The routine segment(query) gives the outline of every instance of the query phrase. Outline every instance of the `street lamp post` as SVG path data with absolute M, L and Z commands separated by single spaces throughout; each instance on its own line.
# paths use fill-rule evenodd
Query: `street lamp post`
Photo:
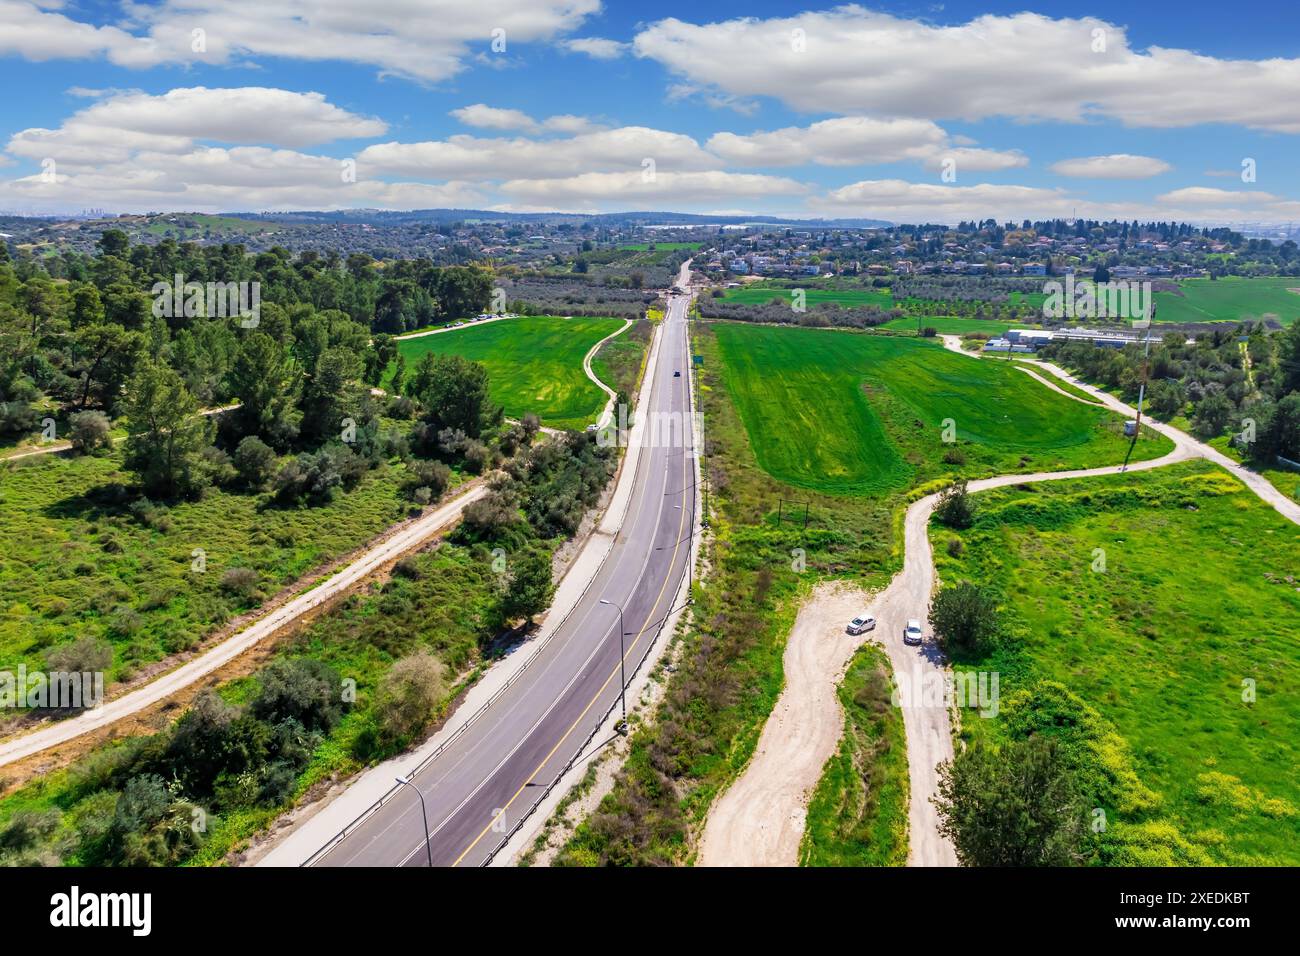
M 398 777 L 396 779 L 398 784 L 411 787 L 416 793 L 420 800 L 426 845 L 426 850 L 429 868 L 433 867 L 431 847 L 427 815 L 424 798 L 420 790 L 408 781 Z
M 607 599 L 600 599 L 599 604 L 615 606 L 619 612 L 620 673 L 620 696 L 623 722 L 625 726 L 627 716 L 625 695 L 626 679 L 625 675 L 624 626 L 624 612 L 621 604 Z

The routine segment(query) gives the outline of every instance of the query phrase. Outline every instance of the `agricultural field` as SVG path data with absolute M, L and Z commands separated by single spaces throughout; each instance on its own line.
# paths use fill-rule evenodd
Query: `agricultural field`
M 115 650 L 109 681 L 129 678 L 138 668 L 195 645 L 209 632 L 311 570 L 352 550 L 405 516 L 408 507 L 399 494 L 401 470 L 386 464 L 366 475 L 358 487 L 316 507 L 279 507 L 269 495 L 210 488 L 201 500 L 175 502 L 166 508 L 130 506 L 134 496 L 126 492 L 134 477 L 122 469 L 120 448 L 105 456 L 66 457 L 47 454 L 0 465 L 0 501 L 7 518 L 0 526 L 0 659 L 6 667 L 42 665 L 44 650 L 84 637 L 103 637 Z M 233 589 L 223 576 L 233 567 L 253 570 L 253 582 Z M 203 572 L 194 571 L 195 549 L 202 550 Z
M 408 378 L 423 354 L 457 354 L 487 366 L 492 399 L 504 407 L 506 415 L 517 419 L 530 412 L 537 414 L 545 426 L 563 429 L 580 429 L 594 421 L 608 397 L 585 374 L 582 364 L 584 356 L 598 341 L 621 328 L 624 323 L 617 319 L 544 317 L 520 317 L 397 342 L 399 352 L 405 359 Z
M 1000 336 L 1014 325 L 1008 320 L 973 319 L 951 316 L 924 316 L 919 318 L 913 317 L 901 317 L 889 321 L 877 327 L 884 330 L 915 331 L 919 328 L 931 327 L 941 334 L 969 335 L 982 333 L 990 337 Z
M 1300 277 L 1272 277 L 1256 278 L 1227 277 L 1216 280 L 1196 279 L 1180 281 L 1178 292 L 1156 291 L 1156 322 L 1185 323 L 1234 322 L 1274 315 L 1281 324 L 1288 325 L 1300 316 L 1300 284 Z
M 856 288 L 849 289 L 804 287 L 807 307 L 831 302 L 846 307 L 878 306 L 883 309 L 893 308 L 895 303 L 888 289 L 881 290 Z M 759 284 L 752 284 L 747 286 L 726 290 L 724 300 L 744 304 L 764 304 L 776 299 L 788 304 L 792 301 L 793 289 Z
M 703 242 L 643 242 L 627 244 L 619 247 L 619 249 L 639 252 L 650 251 L 666 251 L 697 250 L 702 246 Z
M 654 328 L 653 320 L 649 318 L 638 321 L 624 333 L 606 342 L 594 356 L 591 363 L 593 371 L 600 380 L 619 393 L 631 399 L 634 395 Z
M 759 464 L 772 476 L 793 486 L 837 494 L 875 495 L 903 489 L 943 474 L 966 477 L 1016 471 L 1046 471 L 1120 463 L 1127 448 L 1119 416 L 1057 394 L 1014 368 L 953 354 L 934 342 L 862 333 L 719 323 L 712 325 L 726 369 L 726 384 L 745 424 Z M 1166 438 L 1146 433 L 1135 450 L 1135 459 L 1155 457 L 1173 448 Z M 955 430 L 955 442 L 943 442 L 944 423 Z
M 837 751 L 828 761 L 809 802 L 803 840 L 800 849 L 801 866 L 905 866 L 908 855 L 908 774 L 905 737 L 901 711 L 891 703 L 892 679 L 888 658 L 878 646 L 868 643 L 857 651 L 837 691 L 845 714 L 845 730 Z
M 931 526 L 938 575 L 943 582 L 974 581 L 1000 598 L 1003 636 L 987 657 L 954 663 L 1001 673 L 999 718 L 965 717 L 962 735 L 995 742 L 1035 730 L 1060 735 L 1063 745 L 1080 754 L 1086 805 L 1103 807 L 1109 824 L 1098 840 L 1100 862 L 1149 865 L 1187 864 L 1296 865 L 1300 858 L 1295 836 L 1300 802 L 1300 650 L 1294 638 L 1300 631 L 1300 531 L 1225 472 L 1206 462 L 1191 462 L 1147 472 L 1004 488 L 976 495 L 976 523 L 964 532 Z

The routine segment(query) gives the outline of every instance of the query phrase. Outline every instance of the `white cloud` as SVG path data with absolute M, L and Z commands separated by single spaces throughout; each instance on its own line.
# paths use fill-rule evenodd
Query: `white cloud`
M 1157 201 L 1171 204 L 1220 205 L 1242 203 L 1248 205 L 1267 203 L 1285 202 L 1281 197 L 1265 192 L 1238 190 L 1228 190 L 1206 187 L 1189 187 L 1171 191 L 1158 196 Z
M 599 0 L 417 0 L 369 0 L 363 5 L 337 0 L 296 0 L 292 3 L 261 0 L 165 0 L 157 5 L 122 2 L 123 27 L 97 27 L 40 7 L 53 5 L 21 0 L 0 0 L 0 54 L 12 53 L 34 60 L 103 56 L 119 66 L 138 67 L 197 62 L 226 63 L 250 57 L 282 57 L 305 60 L 350 62 L 377 67 L 381 72 L 431 82 L 447 79 L 463 69 L 463 61 L 477 50 L 489 50 L 494 30 L 502 30 L 508 53 L 511 44 L 547 41 L 573 30 L 600 7 Z M 204 49 L 195 52 L 194 29 L 204 30 Z
M 732 165 L 753 167 L 790 166 L 811 163 L 832 166 L 868 165 L 914 160 L 935 169 L 946 159 L 953 159 L 958 169 L 974 171 L 1000 170 L 1028 165 L 1027 157 L 1017 151 L 1005 152 L 956 146 L 944 130 L 931 121 L 914 119 L 878 119 L 863 117 L 842 117 L 818 122 L 806 127 L 789 127 L 773 131 L 741 135 L 728 132 L 717 133 L 707 141 L 707 148 Z
M 453 110 L 449 113 L 466 126 L 505 131 L 521 131 L 530 133 L 551 132 L 577 134 L 599 130 L 602 126 L 586 117 L 569 114 L 558 114 L 539 121 L 523 111 L 515 109 L 492 107 L 481 103 Z
M 388 129 L 383 121 L 354 114 L 327 102 L 323 95 L 257 87 L 214 89 L 198 87 L 175 89 L 159 96 L 136 92 L 114 93 L 71 116 L 57 129 L 29 128 L 13 135 L 5 148 L 11 155 L 33 159 L 53 158 L 58 165 L 97 165 L 108 162 L 124 162 L 136 149 L 179 154 L 191 150 L 197 141 L 301 147 L 339 139 L 378 136 Z
M 1157 46 L 1141 52 L 1130 47 L 1124 29 L 1095 18 L 1055 19 L 1031 13 L 980 16 L 963 25 L 945 26 L 897 17 L 853 5 L 773 19 L 744 18 L 698 26 L 670 18 L 645 27 L 634 39 L 635 55 L 656 60 L 692 85 L 739 97 L 770 96 L 805 111 L 974 120 L 998 116 L 1029 120 L 1081 121 L 1096 116 L 1114 118 L 1129 126 L 1175 127 L 1218 122 L 1288 132 L 1300 132 L 1300 59 L 1228 60 Z
M 1127 154 L 1110 154 L 1096 156 L 1075 158 L 1058 161 L 1050 167 L 1051 171 L 1064 176 L 1079 178 L 1104 179 L 1141 179 L 1150 178 L 1167 172 L 1173 168 L 1170 164 L 1157 158 Z
M 564 49 L 574 52 L 582 53 L 598 60 L 611 60 L 619 58 L 631 49 L 631 44 L 610 39 L 594 37 L 585 37 L 562 40 L 559 45 Z
M 642 127 L 624 127 L 577 135 L 567 139 L 481 138 L 464 135 L 453 136 L 445 140 L 411 143 L 393 142 L 369 146 L 359 154 L 359 161 L 385 174 L 446 178 L 523 179 L 549 178 L 588 172 L 640 171 L 644 159 L 653 159 L 661 171 L 706 170 L 722 164 L 688 136 Z
M 714 203 L 738 198 L 761 199 L 778 196 L 802 195 L 808 192 L 808 187 L 791 179 L 757 174 L 740 174 L 721 171 L 666 172 L 659 170 L 652 177 L 641 171 L 617 172 L 592 172 L 568 177 L 541 179 L 518 179 L 504 182 L 499 190 L 513 200 L 537 208 L 555 209 L 560 211 L 607 209 L 621 210 L 644 209 L 674 210 L 702 203 Z

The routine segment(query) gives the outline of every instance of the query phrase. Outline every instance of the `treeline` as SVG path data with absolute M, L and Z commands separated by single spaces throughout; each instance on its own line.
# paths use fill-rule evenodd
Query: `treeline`
M 1244 454 L 1259 465 L 1274 465 L 1278 456 L 1300 461 L 1300 322 L 1280 332 L 1270 332 L 1256 325 L 1248 331 L 1242 326 L 1220 328 L 1199 335 L 1189 345 L 1182 334 L 1169 333 L 1151 347 L 1146 400 L 1148 412 L 1166 421 L 1185 415 L 1197 435 L 1207 440 L 1231 433 Z M 1083 377 L 1120 392 L 1131 403 L 1136 401 L 1143 378 L 1143 346 L 1135 344 L 1120 350 L 1083 343 L 1055 343 L 1041 350 L 1042 357 L 1078 371 Z
M 846 307 L 830 302 L 814 304 L 801 312 L 793 309 L 790 302 L 776 293 L 771 303 L 746 304 L 708 297 L 697 299 L 698 312 L 703 318 L 759 323 L 786 324 L 815 327 L 872 328 L 906 315 L 903 309 L 884 309 L 874 306 Z

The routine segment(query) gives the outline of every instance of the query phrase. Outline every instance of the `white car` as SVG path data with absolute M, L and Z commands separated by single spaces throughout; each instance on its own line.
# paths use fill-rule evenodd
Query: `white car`
M 867 631 L 874 630 L 876 623 L 875 618 L 864 613 L 856 617 L 850 621 L 846 628 L 846 633 L 850 635 L 859 635 Z
M 909 619 L 907 622 L 903 632 L 903 643 L 909 645 L 922 645 L 924 638 L 923 631 L 920 622 L 915 619 Z

